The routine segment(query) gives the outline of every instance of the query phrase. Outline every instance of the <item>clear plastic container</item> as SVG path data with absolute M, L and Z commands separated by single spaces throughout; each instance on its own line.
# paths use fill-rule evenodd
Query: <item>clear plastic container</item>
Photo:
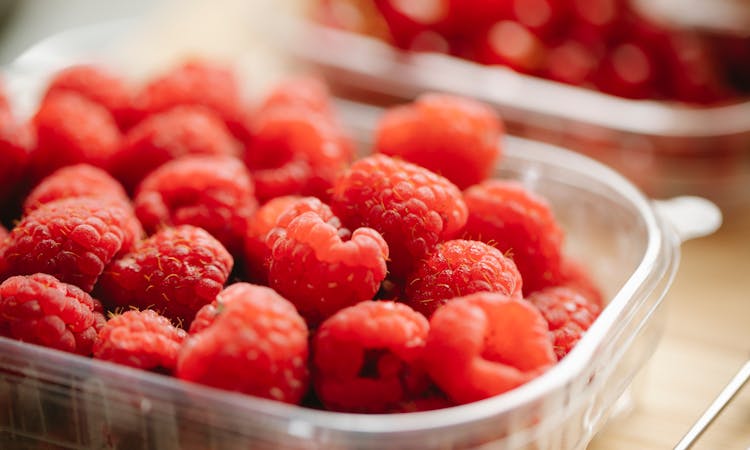
M 566 254 L 586 264 L 604 291 L 608 305 L 576 347 L 563 360 L 540 377 L 506 394 L 474 403 L 435 411 L 392 415 L 345 414 L 307 409 L 188 383 L 172 378 L 0 338 L 0 448 L 133 449 L 385 449 L 583 449 L 605 422 L 634 377 L 654 351 L 664 327 L 665 307 L 664 297 L 678 267 L 680 242 L 713 232 L 720 224 L 721 214 L 713 204 L 701 198 L 683 197 L 665 201 L 651 201 L 621 175 L 593 160 L 561 148 L 520 138 L 508 137 L 502 143 L 505 155 L 496 175 L 517 180 L 549 199 L 566 233 Z M 34 98 L 33 88 L 49 74 L 42 59 L 26 57 L 21 60 L 35 62 L 9 72 L 15 102 Z M 361 144 L 369 142 L 378 108 L 342 101 L 338 103 L 343 120 Z M 78 62 L 80 54 L 66 53 L 63 47 L 47 46 L 66 63 Z
M 394 48 L 375 38 L 317 25 L 299 18 L 291 18 L 278 39 L 298 61 L 306 63 L 326 77 L 339 94 L 358 100 L 384 105 L 409 100 L 426 91 L 440 91 L 475 97 L 496 107 L 504 119 L 510 134 L 563 146 L 595 158 L 619 171 L 650 195 L 660 197 L 689 194 L 707 197 L 728 210 L 750 205 L 750 101 L 741 98 L 734 104 L 712 107 L 691 107 L 671 102 L 624 99 L 586 89 L 522 74 L 501 66 L 486 66 L 440 53 L 409 53 Z

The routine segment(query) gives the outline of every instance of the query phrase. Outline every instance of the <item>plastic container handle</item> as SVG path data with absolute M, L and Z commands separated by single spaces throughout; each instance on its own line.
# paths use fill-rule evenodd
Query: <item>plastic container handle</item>
M 670 224 L 681 242 L 709 235 L 718 230 L 722 223 L 722 214 L 719 208 L 713 203 L 705 198 L 693 196 L 681 196 L 666 200 L 653 200 L 654 208 L 663 219 Z

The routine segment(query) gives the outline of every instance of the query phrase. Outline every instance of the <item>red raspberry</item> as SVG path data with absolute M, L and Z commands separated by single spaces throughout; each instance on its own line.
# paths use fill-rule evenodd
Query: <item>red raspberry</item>
M 540 311 L 548 323 L 555 352 L 558 360 L 562 359 L 577 343 L 598 316 L 600 312 L 600 307 L 590 301 L 582 295 L 574 290 L 566 287 L 551 287 L 533 293 L 526 299 Z
M 386 301 L 366 301 L 340 310 L 321 325 L 313 339 L 313 374 L 316 393 L 327 409 L 350 412 L 379 413 L 387 412 L 416 398 L 428 384 L 424 373 L 417 365 L 428 334 L 429 324 L 425 318 L 404 304 Z
M 133 251 L 112 262 L 103 273 L 97 288 L 100 298 L 112 309 L 119 307 L 135 307 L 139 309 L 155 309 L 171 320 L 184 321 L 186 328 L 202 306 L 213 301 L 227 280 L 233 265 L 233 259 L 226 249 L 205 230 L 187 224 L 173 228 L 164 228 L 138 244 Z
M 184 330 L 174 327 L 168 319 L 151 310 L 131 310 L 119 315 L 115 315 L 109 319 L 99 332 L 98 339 L 93 348 L 93 357 L 145 370 L 161 370 L 171 373 L 175 368 L 178 354 L 187 335 Z
M 252 135 L 247 144 L 245 161 L 255 180 L 258 199 L 263 202 L 278 196 L 295 194 L 315 196 L 326 199 L 337 174 L 346 167 L 352 157 L 352 148 L 349 142 L 344 139 L 341 131 L 330 118 L 304 107 L 290 106 L 271 108 L 258 114 L 253 122 Z
M 232 254 L 237 255 L 242 252 L 244 235 L 246 231 L 247 221 L 257 207 L 253 183 L 244 164 L 238 158 L 222 155 L 211 156 L 193 155 L 171 161 L 161 166 L 149 174 L 139 186 L 134 201 L 136 214 L 149 234 L 162 227 L 186 224 L 203 228 L 221 242 Z
M 225 125 L 237 139 L 244 140 L 248 134 L 244 122 L 245 109 L 242 103 L 241 90 L 234 72 L 231 68 L 214 61 L 193 59 L 171 69 L 150 81 L 135 98 L 136 107 L 142 112 L 143 117 L 164 112 L 176 106 L 184 105 L 201 106 L 211 110 Z
M 417 264 L 415 272 L 408 277 L 406 285 L 406 293 L 411 307 L 429 318 L 439 306 L 454 298 L 478 292 L 498 292 L 514 298 L 522 298 L 521 290 L 522 282 L 521 276 L 512 260 L 506 257 L 497 249 L 480 241 L 458 240 L 450 240 L 439 244 L 431 255 Z
M 268 234 L 276 225 L 278 219 L 288 208 L 304 197 L 296 196 L 281 196 L 273 199 L 261 206 L 249 220 L 244 242 L 245 248 L 245 265 L 248 278 L 260 284 L 267 284 L 268 261 L 270 257 L 270 249 L 265 242 Z
M 467 239 L 479 240 L 489 243 L 513 259 L 523 279 L 523 294 L 527 295 L 542 288 L 559 284 L 561 279 L 561 260 L 563 232 L 557 222 L 549 205 L 546 200 L 524 188 L 520 183 L 500 180 L 489 180 L 481 184 L 470 188 L 463 195 L 469 210 L 469 216 L 463 236 Z
M 377 154 L 358 160 L 335 183 L 332 199 L 332 209 L 345 225 L 352 229 L 362 226 L 371 227 L 381 233 L 388 244 L 391 257 L 388 269 L 394 276 L 403 277 L 409 273 L 415 262 L 427 256 L 438 242 L 454 237 L 466 223 L 467 210 L 459 189 L 446 179 L 422 167 L 383 155 Z
M 27 178 L 27 172 L 31 157 L 30 157 L 34 142 L 33 134 L 29 126 L 25 124 L 18 124 L 8 110 L 0 110 L 0 161 L 3 161 L 0 165 L 0 205 L 2 205 L 23 190 L 22 182 Z
M 36 148 L 32 154 L 32 176 L 37 180 L 64 166 L 80 163 L 86 163 L 108 170 L 111 164 L 111 160 L 120 143 L 121 134 L 109 111 L 100 105 L 89 100 L 79 94 L 71 92 L 60 92 L 45 99 L 32 120 L 36 129 L 37 139 Z
M 266 97 L 260 107 L 260 113 L 279 107 L 297 106 L 306 108 L 330 117 L 333 117 L 333 109 L 330 99 L 330 94 L 326 85 L 321 79 L 310 76 L 300 76 L 283 80 L 275 85 L 272 90 Z
M 89 293 L 107 265 L 116 255 L 128 251 L 139 236 L 135 235 L 132 213 L 118 206 L 89 198 L 70 198 L 47 203 L 32 211 L 12 230 L 0 259 L 5 261 L 6 268 L 0 267 L 0 275 L 26 275 L 40 272 L 52 275 L 63 282 L 75 285 Z
M 370 228 L 358 228 L 348 237 L 349 232 L 326 222 L 323 217 L 314 212 L 306 212 L 291 220 L 287 227 L 279 226 L 268 233 L 267 244 L 272 249 L 268 272 L 269 285 L 294 304 L 309 324 L 315 325 L 344 307 L 373 298 L 386 274 L 387 245 L 378 232 Z
M 423 355 L 423 361 L 429 374 L 439 387 L 456 403 L 463 404 L 497 395 L 519 386 L 540 374 L 557 361 L 549 338 L 547 323 L 538 310 L 527 301 L 508 297 L 502 294 L 484 292 L 453 299 L 438 309 L 430 319 L 430 329 Z
M 176 374 L 179 378 L 229 390 L 290 403 L 299 403 L 307 389 L 308 377 L 307 363 L 308 353 L 308 331 L 304 321 L 296 311 L 293 305 L 271 289 L 246 283 L 237 283 L 226 288 L 218 297 L 219 311 L 211 325 L 188 338 L 179 356 Z
M 97 332 L 105 323 L 100 303 L 78 287 L 61 282 L 51 275 L 38 273 L 30 275 L 9 277 L 0 286 L 0 335 L 69 352 L 89 356 L 97 337 Z
M 127 129 L 135 120 L 132 104 L 131 92 L 125 81 L 104 67 L 86 64 L 81 64 L 68 67 L 54 74 L 45 94 L 45 98 L 60 92 L 75 92 L 104 107 L 110 112 L 121 129 Z
M 0 225 L 0 253 L 2 253 L 2 247 L 3 249 L 5 239 L 9 236 L 9 234 L 6 228 L 1 224 Z
M 44 204 L 61 199 L 79 197 L 95 198 L 105 202 L 110 202 L 127 210 L 131 209 L 130 200 L 119 182 L 102 169 L 86 164 L 79 164 L 60 168 L 45 178 L 29 193 L 24 202 L 24 211 L 26 215 Z
M 423 166 L 445 177 L 462 189 L 486 179 L 493 171 L 501 156 L 500 139 L 503 127 L 496 112 L 486 105 L 472 99 L 444 94 L 425 94 L 411 104 L 394 108 L 384 114 L 377 127 L 375 139 L 375 150 L 391 156 L 399 156 L 410 162 Z
M 147 174 L 161 165 L 173 159 L 190 154 L 219 155 L 238 155 L 238 146 L 222 122 L 211 111 L 198 107 L 179 107 L 149 117 L 129 130 L 113 160 L 112 172 L 130 192 Z
M 579 293 L 601 310 L 604 306 L 604 298 L 602 292 L 591 277 L 588 270 L 581 264 L 573 260 L 564 258 L 562 263 L 561 272 L 561 285 L 569 288 Z

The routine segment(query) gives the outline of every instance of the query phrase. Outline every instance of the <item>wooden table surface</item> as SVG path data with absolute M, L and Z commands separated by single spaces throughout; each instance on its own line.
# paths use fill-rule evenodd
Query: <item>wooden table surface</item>
M 637 397 L 635 407 L 629 415 L 611 421 L 590 444 L 589 450 L 659 450 L 672 448 L 744 363 L 750 358 L 750 208 L 725 214 L 723 227 L 711 236 L 683 244 L 680 268 L 665 301 L 669 309 L 665 332 L 654 355 L 635 381 Z M 750 449 L 750 384 L 748 384 L 695 444 L 694 449 Z

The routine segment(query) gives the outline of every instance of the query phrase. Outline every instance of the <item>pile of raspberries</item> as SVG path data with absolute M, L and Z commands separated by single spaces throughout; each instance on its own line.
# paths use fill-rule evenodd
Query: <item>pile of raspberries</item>
M 27 122 L 16 119 L 4 93 L 0 99 L 0 196 L 4 226 L 0 226 L 0 336 L 175 377 L 187 381 L 313 408 L 360 413 L 390 413 L 428 410 L 471 402 L 506 392 L 544 373 L 574 347 L 602 309 L 602 296 L 585 269 L 562 253 L 564 234 L 547 201 L 515 181 L 489 178 L 502 159 L 502 121 L 491 108 L 470 99 L 432 93 L 384 112 L 375 128 L 372 146 L 361 159 L 339 121 L 326 86 L 314 77 L 291 78 L 278 83 L 260 102 L 244 101 L 236 72 L 213 61 L 194 59 L 173 67 L 136 87 L 106 67 L 75 65 L 54 74 L 35 114 Z

